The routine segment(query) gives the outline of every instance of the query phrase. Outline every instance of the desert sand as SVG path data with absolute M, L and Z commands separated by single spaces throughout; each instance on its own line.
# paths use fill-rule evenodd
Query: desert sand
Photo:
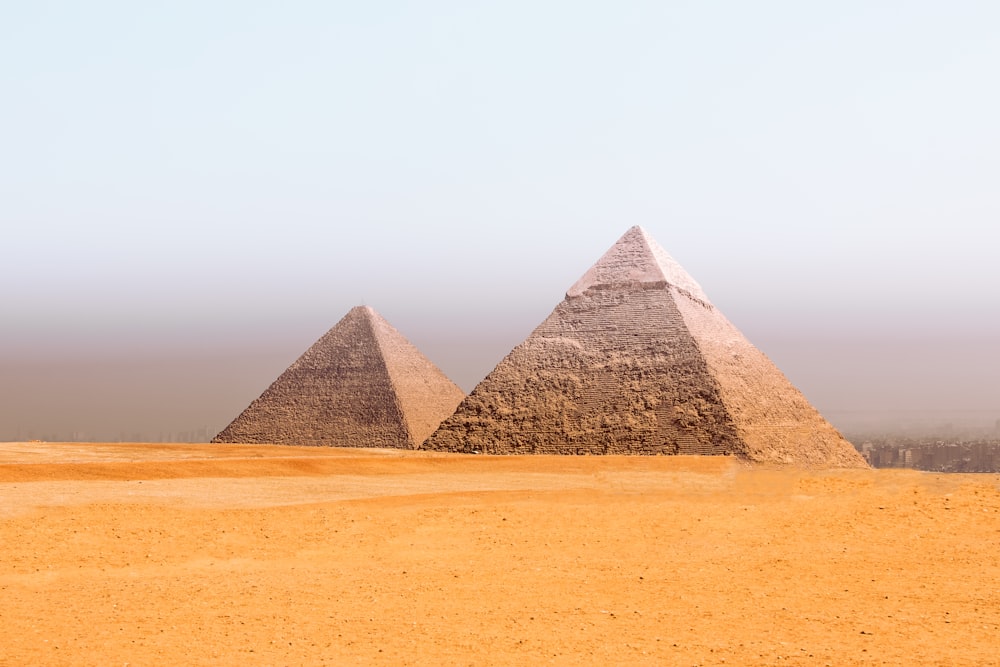
M 488 457 L 400 451 L 222 445 L 0 443 L 0 664 L 91 665 L 439 665 L 613 664 L 632 665 L 913 665 L 1000 665 L 1000 477 L 993 475 L 938 475 L 911 471 L 751 469 L 728 457 Z

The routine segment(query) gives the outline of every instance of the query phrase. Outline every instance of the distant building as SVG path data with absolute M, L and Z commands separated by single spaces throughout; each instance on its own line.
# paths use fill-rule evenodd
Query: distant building
M 1000 472 L 1000 439 L 982 439 L 955 442 L 936 439 L 920 439 L 908 438 L 902 441 L 892 438 L 868 440 L 855 447 L 874 468 L 891 468 L 902 467 L 935 472 L 990 473 Z

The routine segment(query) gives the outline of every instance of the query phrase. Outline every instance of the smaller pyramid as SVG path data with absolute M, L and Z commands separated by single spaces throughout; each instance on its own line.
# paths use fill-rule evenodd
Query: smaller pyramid
M 359 306 L 354 308 L 289 367 L 228 426 L 211 441 L 218 443 L 268 443 L 293 445 L 404 448 L 415 449 L 455 408 L 465 394 L 415 347 L 372 308 Z

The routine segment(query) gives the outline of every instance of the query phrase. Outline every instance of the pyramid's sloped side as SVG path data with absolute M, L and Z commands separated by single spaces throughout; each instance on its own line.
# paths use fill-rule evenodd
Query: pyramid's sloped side
M 526 453 L 715 454 L 738 453 L 739 439 L 727 416 L 707 368 L 667 290 L 637 288 L 626 290 L 591 289 L 579 296 L 565 299 L 531 335 L 508 355 L 473 391 L 424 443 L 425 449 L 506 454 Z
M 371 320 L 397 402 L 409 433 L 411 446 L 419 446 L 440 424 L 444 419 L 451 415 L 465 396 L 464 392 L 456 385 L 435 365 L 383 318 L 376 316 Z
M 669 255 L 663 247 L 644 230 L 640 227 L 640 231 L 653 256 L 664 275 L 668 284 L 678 288 L 690 296 L 707 304 L 709 300 L 698 283 L 673 257 Z
M 867 467 L 865 461 L 852 445 L 820 414 L 774 364 L 716 309 L 677 294 L 676 303 L 705 360 L 718 387 L 722 401 L 744 445 L 743 454 L 749 461 L 829 467 Z
M 225 429 L 212 442 L 367 447 L 413 447 L 398 405 L 393 399 L 392 386 L 368 318 L 362 309 L 354 309 L 286 370 L 274 383 Z

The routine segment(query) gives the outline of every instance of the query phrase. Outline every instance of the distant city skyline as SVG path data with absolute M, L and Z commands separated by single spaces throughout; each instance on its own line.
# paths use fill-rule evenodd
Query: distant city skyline
M 1000 6 L 987 2 L 697 3 L 507 3 L 482 7 L 433 2 L 351 6 L 294 0 L 277 6 L 221 1 L 150 6 L 113 2 L 10 5 L 0 11 L 0 79 L 9 102 L 0 111 L 0 218 L 4 223 L 0 302 L 0 440 L 35 437 L 111 439 L 219 430 L 354 305 L 371 305 L 467 392 L 552 310 L 569 287 L 630 225 L 641 224 L 700 283 L 711 300 L 843 431 L 861 412 L 880 422 L 967 415 L 986 429 L 1000 417 L 1000 265 L 996 253 L 1000 211 L 1000 89 L 991 85 L 1000 56 Z

